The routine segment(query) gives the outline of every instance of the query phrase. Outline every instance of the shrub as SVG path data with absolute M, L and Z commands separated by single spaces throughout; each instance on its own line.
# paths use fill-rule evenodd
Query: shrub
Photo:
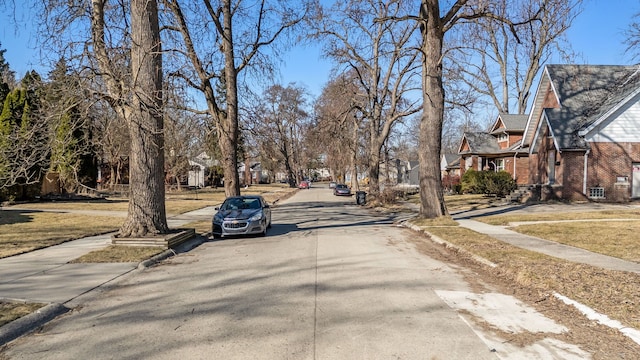
M 485 194 L 495 195 L 499 197 L 505 197 L 510 193 L 517 188 L 516 182 L 515 181 L 508 172 L 504 171 L 495 172 L 491 171 L 486 171 L 484 180 Z
M 461 184 L 462 191 L 468 193 L 495 195 L 499 197 L 504 197 L 517 188 L 517 185 L 515 181 L 508 172 L 504 171 L 495 172 L 493 171 L 476 171 L 470 168 L 462 177 Z
M 476 194 L 483 193 L 481 187 L 481 177 L 480 172 L 472 169 L 468 169 L 463 175 L 461 179 L 461 193 L 472 193 Z

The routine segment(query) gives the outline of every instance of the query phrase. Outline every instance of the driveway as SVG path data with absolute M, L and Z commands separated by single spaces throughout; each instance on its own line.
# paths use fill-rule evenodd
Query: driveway
M 418 253 L 409 239 L 419 235 L 394 225 L 394 217 L 374 214 L 355 205 L 355 198 L 332 197 L 330 189 L 314 186 L 279 204 L 273 211 L 273 226 L 267 237 L 235 238 L 207 242 L 187 253 L 180 254 L 154 267 L 132 272 L 115 283 L 75 300 L 79 305 L 71 312 L 49 323 L 41 332 L 23 337 L 9 344 L 1 354 L 11 359 L 178 359 L 474 359 L 527 358 L 553 359 L 588 358 L 581 350 L 556 340 L 536 343 L 534 349 L 516 349 L 472 322 L 481 317 L 485 327 L 489 324 L 499 328 L 507 323 L 505 332 L 527 331 L 553 334 L 567 330 L 504 294 L 474 294 L 464 278 L 464 272 Z

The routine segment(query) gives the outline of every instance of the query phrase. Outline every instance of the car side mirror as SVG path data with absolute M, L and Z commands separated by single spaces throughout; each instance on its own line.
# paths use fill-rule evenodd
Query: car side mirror
M 263 208 L 270 208 L 270 205 L 269 204 L 265 204 Z
M 219 207 L 215 207 L 214 209 L 215 211 L 219 211 L 220 208 Z

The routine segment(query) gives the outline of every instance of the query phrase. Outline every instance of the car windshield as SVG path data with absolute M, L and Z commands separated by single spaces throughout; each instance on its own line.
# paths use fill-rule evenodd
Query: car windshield
M 221 210 L 256 209 L 260 209 L 261 205 L 260 200 L 256 198 L 231 198 L 227 199 L 221 207 Z
M 335 186 L 337 187 L 335 188 L 342 189 L 347 189 L 347 185 L 343 184 L 339 184 Z

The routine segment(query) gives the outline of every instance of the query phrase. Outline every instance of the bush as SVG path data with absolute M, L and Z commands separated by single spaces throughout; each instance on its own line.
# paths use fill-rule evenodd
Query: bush
M 478 194 L 482 193 L 481 182 L 481 177 L 480 172 L 472 169 L 468 169 L 463 175 L 461 179 L 461 193 L 467 193 Z
M 515 181 L 508 172 L 504 171 L 495 172 L 493 171 L 477 171 L 470 169 L 462 176 L 461 184 L 462 191 L 466 193 L 493 195 L 500 197 L 504 197 L 517 188 L 517 185 Z

